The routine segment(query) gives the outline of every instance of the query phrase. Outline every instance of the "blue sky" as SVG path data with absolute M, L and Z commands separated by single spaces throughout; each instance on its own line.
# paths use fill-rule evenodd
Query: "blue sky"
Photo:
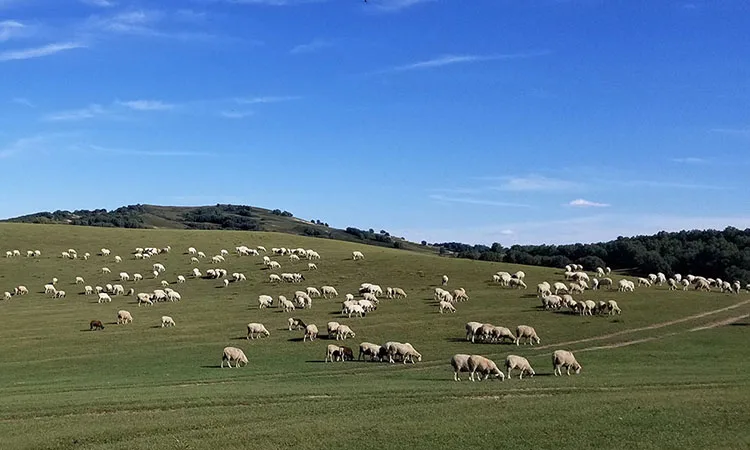
M 368 0 L 23 0 L 0 0 L 0 218 L 45 210 L 110 208 L 137 203 L 184 205 L 235 203 L 290 210 L 298 217 L 324 220 L 333 226 L 384 229 L 413 240 L 514 244 L 588 242 L 659 231 L 699 228 L 750 227 L 750 3 L 743 0 Z

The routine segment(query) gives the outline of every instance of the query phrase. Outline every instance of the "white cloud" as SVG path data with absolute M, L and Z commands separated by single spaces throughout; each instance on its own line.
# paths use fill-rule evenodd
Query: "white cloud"
M 222 111 L 219 113 L 222 117 L 230 119 L 241 119 L 247 117 L 248 117 L 254 114 L 252 111 Z
M 17 97 L 10 100 L 14 103 L 31 108 L 35 108 L 35 105 L 29 100 L 25 98 L 19 97 Z
M 47 139 L 43 136 L 33 136 L 35 137 L 22 138 L 18 139 L 3 147 L 0 147 L 0 159 L 6 158 L 38 148 L 40 144 L 44 143 Z
M 707 160 L 703 158 L 693 157 L 685 157 L 681 158 L 673 158 L 672 161 L 677 163 L 690 164 L 703 164 L 708 162 Z
M 582 187 L 580 183 L 532 174 L 524 177 L 515 177 L 485 178 L 488 179 L 498 179 L 504 182 L 498 186 L 493 187 L 494 190 L 509 191 L 560 191 L 576 189 Z
M 90 119 L 106 115 L 108 111 L 98 104 L 90 104 L 89 106 L 79 109 L 62 111 L 46 115 L 43 119 L 50 121 L 73 121 Z
M 579 207 L 587 208 L 588 207 L 608 207 L 612 205 L 603 203 L 599 203 L 579 198 L 572 201 L 568 203 L 568 206 Z
M 88 5 L 91 6 L 106 8 L 112 7 L 116 5 L 116 3 L 110 0 L 80 0 L 80 2 Z
M 206 152 L 180 151 L 147 150 L 119 149 L 104 147 L 96 145 L 89 145 L 88 147 L 96 152 L 110 154 L 114 155 L 131 156 L 167 157 L 212 157 L 216 155 L 214 153 Z
M 463 64 L 467 64 L 490 61 L 499 60 L 521 59 L 547 55 L 549 51 L 540 51 L 536 52 L 532 52 L 513 54 L 481 55 L 470 54 L 460 55 L 444 55 L 431 59 L 389 68 L 382 70 L 377 73 L 391 73 L 425 69 L 438 68 L 452 65 Z
M 117 101 L 116 103 L 134 110 L 141 111 L 154 111 L 169 110 L 173 109 L 176 105 L 165 103 L 160 101 L 154 100 L 136 100 L 132 101 Z
M 421 4 L 428 3 L 436 1 L 437 0 L 371 0 L 372 5 L 378 10 L 388 12 L 394 12 L 398 11 Z
M 235 98 L 235 102 L 241 104 L 253 104 L 274 103 L 291 101 L 300 99 L 302 97 L 294 96 L 265 96 L 263 97 L 239 98 Z
M 150 38 L 175 39 L 185 41 L 209 41 L 219 39 L 219 36 L 204 32 L 180 29 L 169 29 L 170 20 L 184 21 L 186 16 L 182 14 L 167 15 L 163 11 L 139 9 L 119 13 L 107 16 L 91 16 L 85 25 L 87 31 L 101 34 L 105 33 Z
M 746 128 L 715 128 L 710 130 L 711 132 L 724 134 L 737 135 L 750 136 L 750 127 Z
M 306 4 L 319 3 L 324 3 L 330 0 L 224 0 L 224 2 L 232 4 L 249 5 L 274 6 L 293 6 Z
M 321 39 L 315 39 L 308 43 L 298 45 L 292 48 L 290 51 L 291 54 L 309 53 L 315 52 L 333 45 L 333 43 L 329 41 Z
M 531 208 L 530 205 L 483 199 L 481 199 L 470 197 L 452 197 L 434 194 L 429 196 L 430 199 L 442 202 L 459 203 L 475 205 L 506 207 Z
M 6 41 L 19 35 L 23 32 L 26 27 L 23 23 L 17 21 L 11 20 L 0 21 L 0 42 Z
M 48 56 L 64 51 L 86 47 L 86 45 L 80 42 L 60 42 L 46 45 L 39 47 L 11 50 L 0 52 L 0 62 L 15 60 L 22 60 L 41 57 Z

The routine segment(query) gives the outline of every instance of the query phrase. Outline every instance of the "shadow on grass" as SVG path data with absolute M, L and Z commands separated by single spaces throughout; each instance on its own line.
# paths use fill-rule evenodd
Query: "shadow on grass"
M 731 323 L 730 326 L 741 327 L 745 327 L 750 326 L 750 322 L 733 322 L 735 323 Z
M 288 341 L 291 342 L 303 342 L 304 337 L 298 337 L 294 338 L 289 338 Z
M 156 325 L 149 328 L 156 329 L 165 328 L 160 325 Z
M 220 364 L 217 364 L 213 365 L 205 365 L 201 366 L 201 368 L 214 369 L 220 369 L 222 368 Z M 235 366 L 231 367 L 234 368 L 234 367 Z M 226 369 L 226 366 L 225 367 Z

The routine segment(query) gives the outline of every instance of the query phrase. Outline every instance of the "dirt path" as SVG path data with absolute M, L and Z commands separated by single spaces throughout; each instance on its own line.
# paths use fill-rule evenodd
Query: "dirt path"
M 738 316 L 726 319 L 726 320 L 716 322 L 708 324 L 704 326 L 694 328 L 689 330 L 691 332 L 710 329 L 731 324 L 744 319 L 750 317 L 750 314 L 746 314 L 744 315 Z

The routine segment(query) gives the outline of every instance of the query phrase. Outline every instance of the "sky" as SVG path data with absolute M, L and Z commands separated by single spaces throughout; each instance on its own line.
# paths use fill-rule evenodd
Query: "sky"
M 414 241 L 519 244 L 594 242 L 664 230 L 750 228 L 750 2 L 743 0 L 175 0 L 0 0 L 0 219 L 41 211 L 113 208 L 130 204 L 203 205 L 234 203 L 291 211 L 297 217 L 323 220 L 332 226 L 382 229 Z

